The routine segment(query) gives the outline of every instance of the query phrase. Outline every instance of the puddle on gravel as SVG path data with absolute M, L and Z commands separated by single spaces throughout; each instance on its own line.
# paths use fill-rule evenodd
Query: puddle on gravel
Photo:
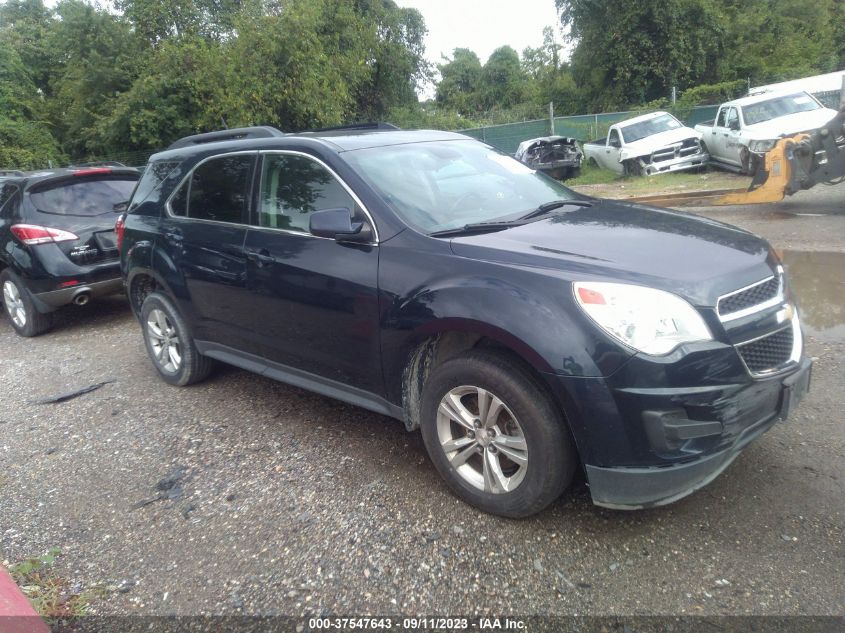
M 845 341 L 845 253 L 792 251 L 782 251 L 782 259 L 788 275 L 791 286 L 800 308 L 805 332 L 821 340 L 834 341 Z

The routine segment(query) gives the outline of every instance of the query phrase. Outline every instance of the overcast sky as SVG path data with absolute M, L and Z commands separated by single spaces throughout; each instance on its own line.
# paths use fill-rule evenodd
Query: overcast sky
M 544 26 L 557 27 L 559 23 L 554 0 L 395 0 L 399 6 L 417 8 L 422 14 L 429 32 L 426 41 L 427 58 L 434 63 L 440 62 L 442 53 L 450 57 L 454 48 L 468 48 L 476 52 L 483 64 L 496 48 L 510 44 L 519 54 L 527 46 L 537 47 L 542 44 Z

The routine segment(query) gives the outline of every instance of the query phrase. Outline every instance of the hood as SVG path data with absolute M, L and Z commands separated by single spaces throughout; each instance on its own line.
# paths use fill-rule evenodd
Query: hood
M 696 216 L 644 206 L 596 199 L 593 207 L 555 213 L 543 220 L 492 233 L 454 238 L 451 243 L 453 252 L 458 256 L 513 265 L 554 269 L 571 281 L 594 279 L 650 286 L 678 294 L 697 306 L 714 306 L 719 296 L 758 281 L 771 274 L 776 264 L 767 242 L 743 230 Z
M 792 114 L 745 127 L 748 134 L 757 140 L 765 140 L 794 135 L 798 133 L 811 131 L 822 127 L 831 121 L 837 114 L 835 110 L 824 108 L 823 109 Z
M 635 142 L 625 145 L 623 149 L 623 153 L 630 157 L 642 156 L 663 148 L 683 141 L 690 138 L 701 139 L 702 133 L 687 127 L 681 127 L 646 137 Z

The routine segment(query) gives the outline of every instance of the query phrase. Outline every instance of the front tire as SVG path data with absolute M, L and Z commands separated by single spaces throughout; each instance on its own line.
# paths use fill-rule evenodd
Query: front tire
M 16 333 L 24 337 L 34 337 L 48 330 L 53 325 L 53 318 L 51 313 L 43 314 L 37 310 L 28 291 L 20 278 L 6 267 L 0 274 L 0 292 L 7 316 Z
M 151 293 L 144 299 L 140 313 L 144 342 L 153 364 L 163 380 L 173 385 L 184 386 L 196 383 L 206 378 L 213 368 L 213 360 L 201 355 L 197 350 L 189 328 L 169 299 L 160 293 Z
M 421 403 L 421 431 L 428 452 L 435 466 L 450 488 L 458 497 L 486 512 L 512 518 L 523 518 L 541 511 L 561 495 L 571 482 L 577 463 L 577 456 L 568 431 L 558 409 L 533 377 L 512 361 L 492 352 L 475 350 L 445 362 L 433 370 L 425 386 Z

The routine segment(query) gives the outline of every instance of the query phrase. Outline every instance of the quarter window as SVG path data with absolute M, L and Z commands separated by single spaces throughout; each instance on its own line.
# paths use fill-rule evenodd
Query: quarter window
M 189 179 L 183 184 L 170 201 L 170 209 L 173 215 L 220 222 L 243 223 L 248 203 L 255 156 L 251 155 L 221 156 L 207 161 L 196 168 Z
M 716 127 L 726 127 L 726 120 L 725 122 L 727 110 L 723 108 L 719 111 L 716 123 Z
M 16 202 L 9 202 L 15 197 L 19 190 L 17 185 L 7 183 L 5 184 L 0 184 L 0 217 L 8 218 L 13 216 L 12 210 L 16 207 Z
M 261 191 L 258 214 L 258 223 L 260 227 L 276 228 L 304 232 L 308 232 L 310 215 L 316 211 L 342 208 L 346 208 L 352 211 L 355 207 L 354 200 L 339 181 L 324 167 L 315 161 L 304 156 L 281 154 L 269 154 L 264 157 L 262 170 Z

